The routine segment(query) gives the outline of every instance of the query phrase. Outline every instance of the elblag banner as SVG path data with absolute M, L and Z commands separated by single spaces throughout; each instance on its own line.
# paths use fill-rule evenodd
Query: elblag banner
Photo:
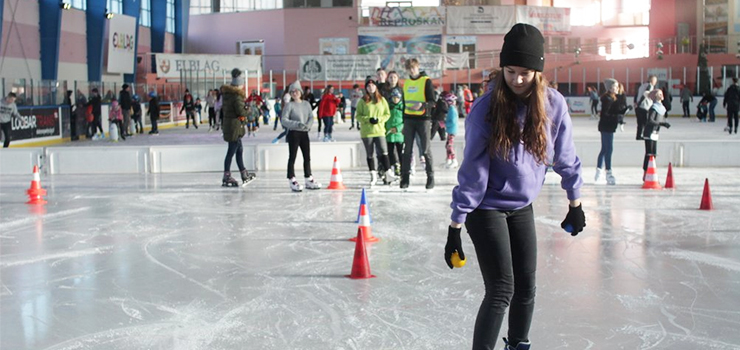
M 194 76 L 197 74 L 200 76 L 206 75 L 209 77 L 230 77 L 230 73 L 233 68 L 238 68 L 252 72 L 256 71 L 261 73 L 261 56 L 257 55 L 218 55 L 210 54 L 206 55 L 196 54 L 164 54 L 156 53 L 156 65 L 157 77 L 162 78 L 181 78 L 181 73 Z
M 109 23 L 108 32 L 108 42 L 107 47 L 108 51 L 107 60 L 107 72 L 112 73 L 123 73 L 130 74 L 134 73 L 137 23 L 135 17 L 118 14 L 107 21 Z

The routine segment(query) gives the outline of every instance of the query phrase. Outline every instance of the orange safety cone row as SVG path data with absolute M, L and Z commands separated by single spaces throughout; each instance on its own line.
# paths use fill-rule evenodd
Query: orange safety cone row
M 380 241 L 378 238 L 373 236 L 371 230 L 371 226 L 370 219 L 368 213 L 367 204 L 360 204 L 360 218 L 358 228 L 359 231 L 362 235 L 365 242 L 372 243 Z M 358 239 L 354 237 L 349 239 L 351 241 L 355 241 Z
M 713 206 L 708 179 L 709 178 L 706 178 L 704 186 L 703 193 L 700 205 L 700 210 L 714 210 Z
M 664 188 L 669 189 L 675 189 L 675 187 L 672 170 L 672 163 L 669 162 L 668 170 Z
M 655 157 L 652 155 L 650 155 L 648 164 L 648 168 L 644 178 L 644 183 L 642 187 L 644 189 L 662 189 L 662 188 L 658 180 L 656 168 Z
M 48 203 L 43 198 L 44 195 L 46 195 L 46 191 L 41 187 L 39 170 L 36 164 L 33 169 L 33 179 L 31 183 L 30 188 L 25 192 L 29 195 L 29 200 L 26 204 L 38 204 L 40 205 Z
M 331 176 L 330 183 L 327 189 L 343 190 L 347 188 L 344 186 L 340 168 L 339 163 L 335 155 Z
M 371 274 L 370 268 L 365 242 L 364 235 L 361 228 L 358 228 L 358 232 L 356 240 L 356 244 L 351 274 L 346 276 L 347 277 L 353 279 L 362 279 L 373 278 L 377 276 Z

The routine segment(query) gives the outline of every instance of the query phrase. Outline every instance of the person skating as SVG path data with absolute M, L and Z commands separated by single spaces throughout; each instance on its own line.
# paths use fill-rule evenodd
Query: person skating
M 190 120 L 192 119 L 194 128 L 196 129 L 198 128 L 195 116 L 195 104 L 193 100 L 192 95 L 188 93 L 184 97 L 183 103 L 179 113 L 185 111 L 186 117 L 186 129 L 188 129 L 190 124 Z
M 403 112 L 404 108 L 402 90 L 399 88 L 394 88 L 390 95 L 390 100 L 387 101 L 390 109 L 390 117 L 385 125 L 386 131 L 386 139 L 388 146 L 388 150 L 389 162 L 394 171 L 394 174 L 398 177 L 400 177 L 401 171 L 401 166 L 400 164 L 403 153 L 404 140 L 403 135 Z
M 365 96 L 358 102 L 356 116 L 360 124 L 360 134 L 366 153 L 368 166 L 370 173 L 370 186 L 374 186 L 377 182 L 378 178 L 378 174 L 376 168 L 376 151 L 379 155 L 379 160 L 384 170 L 384 183 L 391 183 L 396 179 L 393 171 L 390 166 L 386 137 L 385 123 L 390 117 L 390 112 L 387 101 L 381 95 L 375 81 L 371 79 L 367 79 L 365 83 Z
M 11 141 L 11 123 L 13 116 L 17 119 L 21 117 L 16 106 L 15 101 L 17 97 L 15 93 L 11 92 L 0 102 L 0 128 L 2 131 L 4 139 L 3 144 L 3 148 L 8 148 Z
M 158 126 L 158 121 L 160 113 L 159 101 L 155 92 L 151 91 L 149 94 L 150 99 L 148 105 L 146 113 L 149 115 L 152 126 L 152 128 L 149 133 L 151 135 L 159 135 Z
M 402 177 L 400 183 L 400 188 L 404 189 L 409 187 L 414 141 L 417 136 L 420 140 L 421 156 L 425 157 L 425 168 L 427 176 L 426 188 L 431 190 L 435 186 L 432 154 L 430 148 L 431 118 L 431 112 L 434 105 L 434 89 L 431 81 L 427 75 L 420 70 L 420 63 L 416 58 L 406 59 L 405 66 L 410 78 L 405 80 L 403 88 L 405 105 L 404 116 L 404 154 L 402 162 Z
M 295 192 L 302 192 L 303 186 L 296 180 L 294 167 L 297 156 L 297 152 L 300 147 L 303 159 L 303 168 L 306 188 L 314 190 L 321 188 L 321 184 L 314 180 L 311 170 L 310 143 L 309 133 L 314 120 L 313 115 L 313 108 L 309 102 L 303 99 L 300 83 L 301 82 L 297 81 L 289 86 L 289 92 L 292 100 L 285 104 L 281 120 L 282 126 L 288 130 L 286 137 L 289 147 L 289 156 L 287 168 L 287 176 L 291 190 Z
M 505 36 L 500 56 L 500 65 L 504 71 L 493 80 L 493 88 L 476 101 L 466 121 L 464 159 L 458 172 L 458 185 L 452 191 L 452 212 L 444 254 L 445 262 L 452 269 L 452 256 L 455 251 L 464 260 L 460 235 L 463 222 L 474 245 L 485 287 L 485 295 L 476 319 L 473 338 L 473 350 L 494 349 L 508 307 L 508 334 L 504 341 L 507 350 L 530 350 L 529 332 L 534 312 L 537 239 L 532 202 L 536 199 L 543 185 L 548 163 L 561 177 L 561 187 L 566 191 L 569 202 L 568 214 L 560 226 L 575 236 L 585 228 L 585 219 L 580 200 L 581 166 L 572 137 L 572 125 L 565 99 L 559 92 L 549 87 L 542 73 L 544 66 L 544 38 L 538 29 L 529 24 L 515 24 Z
M 222 181 L 222 186 L 229 187 L 234 187 L 240 185 L 231 175 L 230 169 L 233 157 L 236 156 L 236 162 L 240 172 L 243 186 L 253 180 L 256 176 L 248 172 L 243 163 L 243 147 L 241 139 L 245 134 L 246 113 L 245 104 L 245 100 L 246 96 L 244 91 L 241 87 L 244 83 L 244 77 L 242 71 L 235 67 L 231 72 L 232 80 L 230 85 L 224 85 L 220 88 L 223 93 L 223 103 L 222 108 L 224 116 L 223 123 L 223 139 L 229 144 L 224 162 L 224 173 Z
M 610 78 L 603 81 L 607 91 L 601 97 L 601 110 L 598 125 L 598 130 L 601 135 L 601 149 L 597 159 L 597 167 L 595 177 L 596 182 L 600 181 L 602 174 L 605 174 L 605 178 L 608 185 L 616 185 L 616 180 L 613 174 L 611 164 L 613 149 L 614 134 L 619 124 L 619 116 L 624 114 L 628 108 L 623 100 L 620 100 L 618 95 L 620 88 L 617 80 Z
M 651 107 L 652 103 L 647 96 L 650 92 L 656 88 L 657 78 L 655 75 L 650 75 L 647 82 L 641 85 L 638 90 L 634 100 L 637 125 L 636 134 L 636 140 L 643 140 L 643 131 L 647 116 L 648 111 Z
M 459 165 L 456 157 L 456 153 L 454 147 L 454 140 L 457 133 L 459 115 L 456 107 L 457 99 L 456 95 L 449 93 L 440 96 L 440 99 L 444 101 L 448 106 L 447 113 L 444 122 L 446 133 L 446 142 L 445 146 L 447 158 L 445 165 L 445 169 L 456 169 Z
M 657 158 L 657 143 L 659 136 L 660 128 L 663 127 L 669 129 L 671 125 L 665 121 L 665 116 L 666 110 L 662 103 L 664 98 L 663 93 L 660 89 L 655 89 L 649 93 L 648 97 L 652 104 L 648 112 L 643 133 L 643 137 L 645 144 L 645 152 L 643 164 L 643 168 L 644 172 L 647 172 L 649 161 L 649 157 L 653 156 Z

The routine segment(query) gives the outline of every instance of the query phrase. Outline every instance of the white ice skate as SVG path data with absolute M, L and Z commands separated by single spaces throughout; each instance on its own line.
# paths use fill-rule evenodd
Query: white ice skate
M 373 186 L 377 183 L 378 177 L 378 175 L 376 171 L 375 170 L 371 170 L 370 172 L 371 178 L 369 185 L 372 187 Z
M 305 188 L 311 190 L 317 190 L 321 188 L 321 184 L 314 180 L 315 179 L 311 176 L 312 177 L 305 178 Z
M 303 186 L 298 183 L 295 177 L 294 177 L 289 180 L 290 183 L 290 187 L 293 192 L 302 192 L 303 188 Z
M 384 183 L 389 184 L 390 184 L 397 180 L 393 169 L 389 169 L 385 172 L 384 177 Z
M 608 185 L 616 185 L 616 180 L 611 170 L 607 170 L 606 175 L 606 181 Z

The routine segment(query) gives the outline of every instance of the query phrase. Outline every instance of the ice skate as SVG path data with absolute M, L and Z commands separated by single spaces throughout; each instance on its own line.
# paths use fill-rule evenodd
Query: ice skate
M 290 179 L 289 178 L 290 187 L 293 192 L 302 192 L 303 188 L 303 186 L 298 183 L 295 177 L 294 177 Z
M 597 167 L 596 170 L 595 177 L 594 175 L 594 180 L 597 184 L 599 182 L 604 171 L 603 169 Z
M 521 342 L 515 346 L 511 346 L 506 338 L 503 338 L 503 339 L 505 343 L 506 344 L 504 349 L 502 350 L 529 350 L 531 346 L 531 342 L 527 341 L 528 342 Z
M 611 170 L 607 170 L 606 175 L 606 181 L 608 185 L 616 185 L 616 180 Z
M 321 184 L 314 180 L 315 179 L 311 176 L 312 177 L 305 178 L 305 188 L 311 190 L 317 190 L 321 188 Z
M 247 169 L 245 169 L 240 171 L 241 175 L 242 182 L 242 186 L 245 186 L 251 182 L 256 179 L 256 174 L 252 173 L 249 173 Z
M 378 175 L 376 171 L 375 170 L 371 170 L 370 172 L 371 178 L 369 184 L 371 187 L 375 185 L 376 184 L 378 179 Z
M 389 169 L 385 172 L 384 177 L 384 184 L 390 184 L 397 180 L 396 175 L 395 177 L 394 171 L 393 169 Z
M 427 178 L 426 187 L 424 187 L 428 190 L 430 190 L 433 189 L 435 187 L 435 183 L 434 176 L 430 175 L 428 175 Z
M 457 169 L 459 166 L 457 159 L 452 159 L 451 161 L 448 169 Z
M 239 185 L 237 181 L 232 177 L 230 171 L 225 171 L 224 174 L 222 181 L 222 187 L 238 187 Z
M 401 176 L 400 184 L 400 188 L 403 189 L 407 189 L 409 186 L 410 179 L 409 178 L 409 174 L 405 174 Z

